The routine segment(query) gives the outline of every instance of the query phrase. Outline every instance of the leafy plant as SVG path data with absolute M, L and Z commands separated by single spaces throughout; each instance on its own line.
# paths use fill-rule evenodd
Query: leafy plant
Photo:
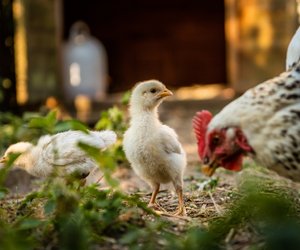
M 246 178 L 239 188 L 231 193 L 230 200 L 221 214 L 204 225 L 196 221 L 189 222 L 180 230 L 175 229 L 179 222 L 160 218 L 149 209 L 138 194 L 130 195 L 122 191 L 117 180 L 112 177 L 120 164 L 126 161 L 121 145 L 122 141 L 122 136 L 127 127 L 127 117 L 120 107 L 115 106 L 110 109 L 101 113 L 101 116 L 94 129 L 111 129 L 118 133 L 118 142 L 116 146 L 99 153 L 98 149 L 82 143 L 77 145 L 96 161 L 108 185 L 107 189 L 99 189 L 98 185 L 83 186 L 81 181 L 69 175 L 62 179 L 54 174 L 48 178 L 44 180 L 40 188 L 19 199 L 10 199 L 3 184 L 6 177 L 17 155 L 12 155 L 6 167 L 0 169 L 0 249 L 16 250 L 39 249 L 110 249 L 164 249 L 168 250 L 199 249 L 238 249 L 232 247 L 241 233 L 248 233 L 248 249 L 299 249 L 300 221 L 300 209 L 299 194 L 292 192 L 291 189 L 274 187 L 270 181 L 257 178 Z M 34 113 L 27 113 L 20 117 L 7 113 L 0 113 L 0 148 L 1 152 L 10 144 L 22 140 L 35 141 L 43 134 L 51 134 L 71 129 L 87 132 L 88 126 L 76 120 L 59 121 L 56 117 L 56 112 L 52 111 L 45 116 L 41 116 Z M 202 185 L 202 193 L 213 191 L 217 192 L 219 178 L 209 180 Z M 124 98 L 124 103 L 128 102 L 130 92 Z M 250 170 L 253 163 L 247 163 Z
M 127 121 L 125 114 L 121 109 L 116 106 L 115 106 L 105 111 L 101 112 L 100 118 L 96 124 L 95 127 L 96 130 L 110 129 L 116 132 L 118 138 L 116 143 L 112 146 L 112 150 L 114 154 L 114 159 L 119 163 L 127 163 L 127 162 L 122 146 L 123 135 L 126 130 L 128 126 Z

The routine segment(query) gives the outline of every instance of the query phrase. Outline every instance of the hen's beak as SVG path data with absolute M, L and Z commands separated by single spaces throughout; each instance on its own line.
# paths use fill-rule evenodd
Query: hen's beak
M 170 90 L 166 89 L 164 90 L 157 94 L 159 95 L 156 95 L 160 98 L 170 96 L 174 95 L 173 94 Z
M 214 168 L 209 165 L 203 165 L 201 168 L 201 172 L 207 176 L 211 177 L 214 173 L 216 169 L 217 168 Z
M 209 160 L 209 158 L 205 158 L 203 162 L 204 164 L 202 165 L 201 172 L 207 176 L 211 177 L 219 166 L 219 165 L 216 160 Z

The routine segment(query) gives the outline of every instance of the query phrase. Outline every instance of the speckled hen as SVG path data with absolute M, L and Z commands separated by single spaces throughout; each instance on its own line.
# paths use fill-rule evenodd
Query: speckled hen
M 248 91 L 225 107 L 214 118 L 210 112 L 204 110 L 197 113 L 194 118 L 193 124 L 198 143 L 198 151 L 201 159 L 204 164 L 203 171 L 208 175 L 212 175 L 217 167 L 221 166 L 230 170 L 240 170 L 242 165 L 242 160 L 244 155 L 248 155 L 257 160 L 260 164 L 269 168 L 284 176 L 294 180 L 300 181 L 300 60 L 300 36 L 296 33 L 289 47 L 289 51 L 287 54 L 287 71 L 274 78 L 262 83 Z

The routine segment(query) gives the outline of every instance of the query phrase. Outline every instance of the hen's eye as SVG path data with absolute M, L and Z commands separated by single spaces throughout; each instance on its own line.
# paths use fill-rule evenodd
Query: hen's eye
M 154 88 L 153 88 L 151 89 L 150 90 L 151 93 L 156 93 L 158 91 Z
M 212 139 L 212 144 L 213 146 L 217 146 L 218 145 L 220 141 L 220 137 L 218 136 L 214 136 Z

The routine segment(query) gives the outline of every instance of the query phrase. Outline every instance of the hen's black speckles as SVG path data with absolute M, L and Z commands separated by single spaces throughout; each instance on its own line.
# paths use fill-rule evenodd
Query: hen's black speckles
M 292 169 L 297 170 L 298 170 L 298 168 L 295 164 L 291 164 Z
M 277 85 L 280 86 L 284 86 L 285 84 L 285 82 L 281 81 L 277 82 Z
M 291 113 L 295 114 L 300 120 L 300 110 L 291 110 Z
M 269 95 L 273 95 L 277 92 L 276 91 L 275 89 L 271 89 L 268 93 Z
M 286 98 L 286 99 L 290 100 L 288 99 L 300 99 L 300 94 L 289 94 L 291 95 L 287 95 Z
M 285 136 L 287 134 L 287 130 L 286 129 L 282 129 L 284 130 L 281 130 L 281 136 Z
M 286 87 L 284 88 L 288 90 L 292 90 L 296 88 L 297 88 L 297 84 L 293 83 L 293 84 L 283 86 Z
M 277 117 L 275 123 L 273 123 L 274 127 L 282 126 L 281 130 L 271 129 L 270 127 L 270 131 L 269 138 L 275 138 L 271 143 L 273 150 L 272 155 L 275 160 L 274 164 L 278 166 L 282 165 L 282 171 L 278 170 L 279 173 L 286 176 L 290 178 L 290 172 L 299 182 L 300 162 L 300 105 L 296 103 L 292 106 L 295 108 L 288 108 L 280 113 Z M 268 166 L 272 169 L 272 165 Z M 273 169 L 276 170 L 276 168 Z
M 295 160 L 297 164 L 300 164 L 300 157 L 299 152 L 292 152 L 292 155 Z
M 284 167 L 285 169 L 289 171 L 290 170 L 291 170 L 290 166 L 289 166 L 284 162 L 282 160 L 278 159 L 277 162 L 278 163 Z

